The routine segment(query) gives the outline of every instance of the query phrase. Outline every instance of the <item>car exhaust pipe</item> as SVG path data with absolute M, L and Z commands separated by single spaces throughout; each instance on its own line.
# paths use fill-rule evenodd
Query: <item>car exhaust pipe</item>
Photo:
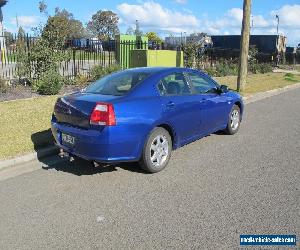
M 58 153 L 59 157 L 64 158 L 69 158 L 70 163 L 71 162 L 75 160 L 74 159 L 72 155 L 71 155 L 67 152 L 65 152 L 61 147 L 59 154 Z
M 69 157 L 69 153 L 64 151 L 63 149 L 60 149 L 60 151 L 58 155 L 62 158 L 64 158 Z

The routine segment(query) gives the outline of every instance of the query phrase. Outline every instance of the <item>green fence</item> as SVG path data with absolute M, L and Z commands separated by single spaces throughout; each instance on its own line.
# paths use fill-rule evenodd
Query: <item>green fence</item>
M 116 60 L 123 69 L 128 68 L 130 67 L 130 63 L 131 59 L 130 54 L 131 51 L 137 49 L 143 49 L 148 50 L 148 38 L 143 36 L 120 35 L 117 35 L 116 38 Z

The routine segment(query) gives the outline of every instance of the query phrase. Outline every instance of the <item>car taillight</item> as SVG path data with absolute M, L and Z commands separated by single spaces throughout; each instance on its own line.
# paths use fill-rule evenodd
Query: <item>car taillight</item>
M 92 112 L 90 118 L 90 124 L 93 125 L 99 125 L 112 126 L 116 125 L 115 115 L 113 105 L 108 103 L 97 103 Z

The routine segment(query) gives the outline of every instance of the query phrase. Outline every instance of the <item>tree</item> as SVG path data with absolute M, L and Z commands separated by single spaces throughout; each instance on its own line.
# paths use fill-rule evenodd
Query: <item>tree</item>
M 4 31 L 4 34 L 6 46 L 10 46 L 10 45 L 14 44 L 14 37 L 12 33 L 8 31 Z
M 49 16 L 45 27 L 40 26 L 36 29 L 41 35 L 34 39 L 29 54 L 26 48 L 26 40 L 24 36 L 24 32 L 20 27 L 17 42 L 17 65 L 18 69 L 17 73 L 19 77 L 27 77 L 33 84 L 33 88 L 43 94 L 56 94 L 60 89 L 64 80 L 59 73 L 59 66 L 61 62 L 68 61 L 70 58 L 70 52 L 64 49 L 65 40 L 68 36 L 70 31 L 67 31 L 67 27 L 71 30 L 71 21 L 73 21 L 73 15 L 66 11 L 61 11 L 57 8 L 54 16 Z M 40 8 L 45 13 L 47 8 Z
M 39 8 L 40 13 L 44 13 L 44 14 L 48 15 L 47 8 L 47 3 L 46 5 L 45 1 L 40 1 L 39 4 L 38 8 Z
M 126 35 L 134 35 L 135 33 L 134 29 L 130 26 L 130 28 L 129 26 L 126 32 Z
M 119 30 L 118 25 L 119 17 L 114 12 L 110 11 L 111 10 L 105 11 L 100 10 L 95 14 L 93 15 L 87 26 L 88 28 L 94 36 L 97 36 L 100 40 L 104 40 L 111 39 L 115 37 L 115 35 L 119 34 Z
M 17 68 L 17 75 L 19 78 L 25 77 L 30 78 L 31 74 L 31 64 L 30 59 L 27 52 L 26 47 L 25 35 L 26 36 L 24 29 L 20 26 L 18 30 L 17 38 L 16 43 L 16 48 Z
M 148 37 L 148 40 L 151 41 L 158 43 L 162 43 L 163 41 L 158 35 L 157 33 L 153 32 L 148 32 L 147 34 L 146 32 L 146 37 Z
M 65 41 L 67 39 L 73 39 L 86 37 L 86 31 L 82 23 L 74 18 L 73 14 L 64 9 L 62 10 L 56 7 L 55 11 L 55 15 L 53 16 L 48 16 L 48 19 L 46 24 L 43 30 L 42 34 L 44 34 L 50 31 L 51 35 L 55 35 L 54 39 L 61 39 Z
M 251 4 L 251 0 L 244 0 L 243 9 L 243 18 L 241 34 L 240 54 L 239 67 L 237 83 L 237 90 L 239 91 L 243 91 L 246 84 L 247 77 L 248 63 L 249 44 L 250 34 L 250 24 Z
M 18 34 L 17 32 L 18 36 L 19 37 L 24 37 L 25 35 L 25 30 L 20 26 L 18 30 Z
M 186 66 L 191 68 L 195 68 L 197 67 L 199 68 L 200 64 L 199 66 L 200 60 L 202 55 L 198 53 L 200 48 L 199 44 L 198 44 L 197 40 L 193 39 L 189 39 L 189 41 L 185 44 L 183 46 L 183 50 L 185 55 L 186 61 Z

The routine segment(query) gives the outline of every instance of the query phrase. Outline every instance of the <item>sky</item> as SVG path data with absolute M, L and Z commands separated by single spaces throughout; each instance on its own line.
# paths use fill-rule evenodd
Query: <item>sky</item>
M 129 26 L 134 27 L 135 20 L 139 20 L 140 28 L 143 32 L 154 31 L 163 37 L 171 34 L 180 36 L 181 32 L 188 34 L 196 32 L 204 32 L 211 35 L 228 34 L 240 34 L 242 18 L 242 0 L 136 0 L 87 0 L 83 1 L 75 0 L 46 0 L 48 7 L 48 12 L 53 14 L 55 7 L 64 8 L 74 14 L 75 18 L 80 20 L 85 24 L 89 21 L 92 15 L 99 10 L 111 10 L 118 14 L 119 18 L 119 25 L 121 32 L 125 32 Z M 279 32 L 287 37 L 289 46 L 296 46 L 300 41 L 300 0 L 252 0 L 252 25 L 251 34 L 277 34 L 276 27 L 277 26 L 276 15 L 280 16 Z M 38 6 L 39 0 L 9 0 L 7 5 L 3 9 L 5 29 L 12 32 L 16 32 L 17 28 L 16 21 L 16 16 L 18 16 L 18 22 L 27 32 L 31 32 L 31 29 L 45 22 L 45 16 L 39 13 Z

